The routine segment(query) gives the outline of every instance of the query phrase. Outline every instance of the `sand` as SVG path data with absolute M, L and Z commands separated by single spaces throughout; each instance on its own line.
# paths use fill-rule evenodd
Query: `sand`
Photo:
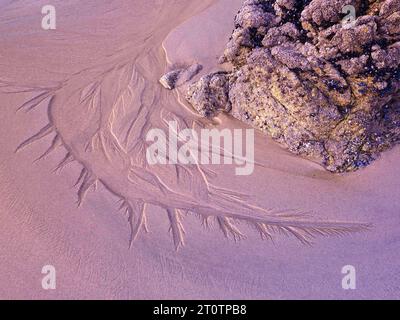
M 399 269 L 399 173 L 396 167 L 400 158 L 399 147 L 386 153 L 369 168 L 349 175 L 331 175 L 314 163 L 291 155 L 261 133 L 256 134 L 256 162 L 262 163 L 250 177 L 237 177 L 230 166 L 212 167 L 213 177 L 204 179 L 204 172 L 192 167 L 187 176 L 184 169 L 178 177 L 174 167 L 147 168 L 143 156 L 143 136 L 150 127 L 164 126 L 167 120 L 194 123 L 200 119 L 189 107 L 183 105 L 182 92 L 164 90 L 158 83 L 159 77 L 173 66 L 198 62 L 204 65 L 203 74 L 218 68 L 217 60 L 231 32 L 233 15 L 242 2 L 226 0 L 212 1 L 179 0 L 175 1 L 56 1 L 57 31 L 45 31 L 40 28 L 42 1 L 0 1 L 0 98 L 2 111 L 0 115 L 0 273 L 0 298 L 7 299 L 299 299 L 315 298 L 320 299 L 399 298 Z M 290 237 L 276 236 L 273 241 L 260 241 L 260 236 L 245 224 L 240 224 L 248 237 L 238 242 L 226 239 L 215 223 L 208 229 L 203 228 L 195 214 L 183 215 L 180 211 L 201 207 L 203 214 L 217 213 L 222 217 L 224 207 L 247 218 L 262 214 L 250 208 L 294 209 L 309 213 L 317 220 L 372 223 L 371 231 L 340 237 L 317 238 L 312 246 L 304 246 Z M 342 290 L 342 268 L 351 264 L 357 269 L 357 290 Z M 43 265 L 53 265 L 57 272 L 57 290 L 42 290 Z M 215 191 L 217 187 L 249 195 L 245 200 L 229 203 Z M 245 128 L 243 124 L 222 115 L 218 128 Z M 31 145 L 20 144 L 39 131 L 44 137 Z M 131 211 L 137 212 L 132 234 L 127 220 Z M 170 233 L 170 221 L 183 220 L 185 236 L 178 222 Z M 53 143 L 55 151 L 35 162 Z M 64 168 L 53 172 L 60 162 Z M 147 215 L 139 214 L 144 206 Z M 38 97 L 18 110 L 24 103 Z M 74 186 L 81 173 L 83 178 Z

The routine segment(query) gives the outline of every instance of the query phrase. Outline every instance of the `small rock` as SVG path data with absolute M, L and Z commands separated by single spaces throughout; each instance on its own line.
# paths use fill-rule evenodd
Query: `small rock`
M 173 90 L 174 89 L 179 75 L 182 71 L 183 70 L 177 70 L 169 72 L 168 73 L 161 77 L 159 81 L 163 87 L 169 90 Z
M 179 69 L 169 72 L 160 78 L 159 82 L 163 85 L 163 87 L 169 90 L 172 90 L 188 82 L 196 75 L 202 70 L 202 65 L 196 63 L 192 65 L 187 68 Z

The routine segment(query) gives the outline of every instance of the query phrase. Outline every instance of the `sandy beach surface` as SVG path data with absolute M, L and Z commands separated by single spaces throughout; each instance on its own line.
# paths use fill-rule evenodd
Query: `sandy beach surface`
M 148 168 L 145 162 L 144 134 L 153 127 L 163 127 L 167 121 L 176 120 L 180 125 L 195 124 L 202 120 L 184 103 L 181 90 L 167 91 L 158 84 L 159 78 L 174 66 L 198 62 L 204 66 L 201 74 L 220 69 L 217 62 L 233 28 L 233 20 L 242 0 L 119 0 L 53 1 L 57 14 L 57 30 L 41 29 L 41 8 L 48 2 L 27 0 L 10 1 L 0 0 L 0 298 L 7 299 L 364 299 L 400 298 L 400 194 L 399 147 L 387 152 L 370 167 L 352 174 L 336 175 L 328 173 L 318 165 L 290 154 L 263 134 L 257 132 L 255 141 L 256 169 L 251 176 L 235 176 L 232 166 L 215 166 L 201 170 L 163 166 Z M 215 214 L 217 218 L 225 218 L 224 205 L 233 213 L 252 219 L 251 206 L 279 210 L 291 209 L 307 213 L 317 220 L 371 223 L 370 231 L 335 237 L 316 237 L 312 246 L 301 244 L 292 237 L 277 234 L 272 241 L 262 241 L 259 234 L 245 223 L 241 226 L 247 238 L 237 242 L 226 238 L 215 220 L 207 230 L 197 216 Z M 55 266 L 57 276 L 57 289 L 48 291 L 42 288 L 42 268 L 46 265 Z M 347 265 L 355 266 L 357 274 L 357 290 L 344 290 L 342 268 Z M 245 125 L 226 116 L 220 116 L 218 127 L 246 129 Z M 134 211 L 133 240 L 129 220 Z M 236 193 L 248 195 L 236 201 Z M 170 232 L 170 221 L 178 220 Z M 200 213 L 191 212 L 198 206 Z M 49 153 L 36 162 L 49 149 Z

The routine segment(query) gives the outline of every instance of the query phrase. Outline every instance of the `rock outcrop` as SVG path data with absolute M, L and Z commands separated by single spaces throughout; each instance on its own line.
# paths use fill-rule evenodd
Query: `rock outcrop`
M 292 152 L 316 161 L 332 172 L 354 171 L 369 164 L 383 151 L 398 143 L 400 138 L 400 0 L 247 0 L 235 19 L 235 28 L 221 61 L 232 64 L 232 73 L 220 72 L 206 76 L 189 88 L 187 97 L 189 102 L 204 116 L 212 117 L 221 112 L 229 112 L 235 117 L 269 134 Z M 343 7 L 350 5 L 354 8 L 357 16 L 353 22 L 344 23 Z

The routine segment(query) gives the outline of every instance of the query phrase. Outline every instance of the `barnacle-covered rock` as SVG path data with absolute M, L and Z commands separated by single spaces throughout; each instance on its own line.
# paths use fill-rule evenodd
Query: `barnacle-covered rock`
M 229 75 L 225 72 L 216 72 L 203 77 L 196 83 L 190 86 L 187 93 L 187 99 L 196 109 L 202 116 L 211 118 L 220 112 L 229 112 L 231 108 L 228 95 L 229 87 Z
M 318 162 L 332 172 L 352 171 L 367 165 L 383 151 L 400 141 L 400 0 L 247 0 L 235 19 L 235 29 L 221 60 L 232 64 L 232 73 L 215 73 L 204 77 L 189 89 L 188 100 L 203 116 L 212 117 L 219 112 L 229 112 L 235 117 L 269 134 L 293 152 Z M 343 22 L 343 7 L 353 5 L 357 15 L 356 20 L 349 24 Z

